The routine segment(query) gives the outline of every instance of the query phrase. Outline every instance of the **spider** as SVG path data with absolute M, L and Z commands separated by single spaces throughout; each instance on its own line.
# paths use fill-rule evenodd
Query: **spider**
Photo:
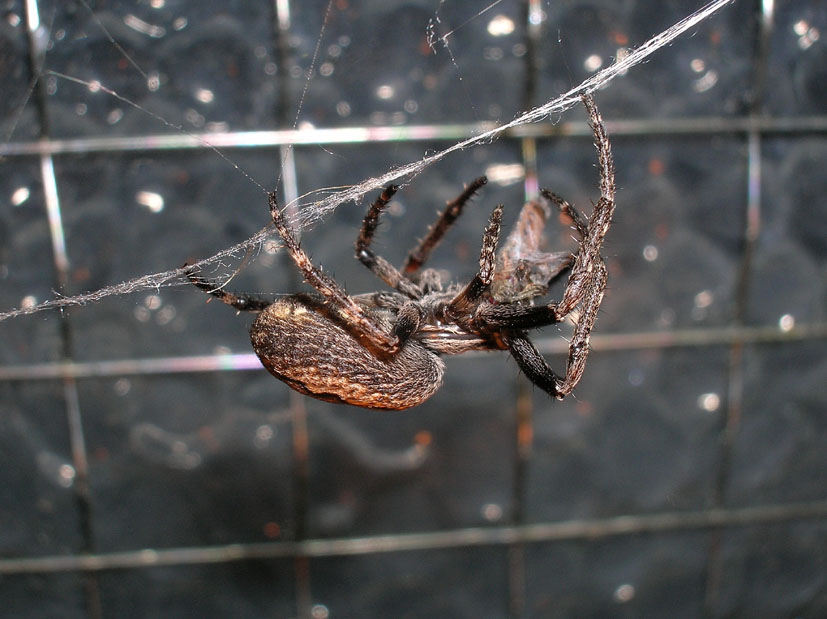
M 289 228 L 272 192 L 269 196 L 270 213 L 276 229 L 292 259 L 316 294 L 293 294 L 271 302 L 259 297 L 228 292 L 184 266 L 191 283 L 236 309 L 258 313 L 250 331 L 253 348 L 267 371 L 299 392 L 323 400 L 374 409 L 403 410 L 423 403 L 440 388 L 445 370 L 441 356 L 476 350 L 508 350 L 529 380 L 558 400 L 570 393 L 581 378 L 589 350 L 589 339 L 606 287 L 607 269 L 599 252 L 614 212 L 614 170 L 609 140 L 596 105 L 590 95 L 584 97 L 598 155 L 601 194 L 588 221 L 564 200 L 546 189 L 524 206 L 513 230 L 497 254 L 503 206 L 495 207 L 484 233 L 478 271 L 468 284 L 443 286 L 437 271 L 421 268 L 470 198 L 487 182 L 485 177 L 478 178 L 450 203 L 398 270 L 370 248 L 381 214 L 399 187 L 389 185 L 369 208 L 356 241 L 356 258 L 393 290 L 350 296 L 337 282 L 312 263 Z M 528 329 L 559 323 L 578 309 L 564 376 L 560 377 L 552 370 L 528 338 Z M 544 224 L 551 213 L 553 206 L 571 220 L 580 245 L 574 255 L 566 252 L 546 253 L 539 250 Z M 561 302 L 535 304 L 533 300 L 546 294 L 553 279 L 570 271 Z

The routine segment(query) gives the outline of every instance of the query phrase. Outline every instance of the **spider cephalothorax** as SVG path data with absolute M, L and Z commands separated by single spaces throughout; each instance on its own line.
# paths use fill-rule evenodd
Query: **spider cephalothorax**
M 497 254 L 503 205 L 496 206 L 484 234 L 479 271 L 466 286 L 443 286 L 436 271 L 421 268 L 471 196 L 487 182 L 484 177 L 474 180 L 444 211 L 399 270 L 372 251 L 371 244 L 381 214 L 398 188 L 389 185 L 369 209 L 356 242 L 356 257 L 394 291 L 349 296 L 333 279 L 314 266 L 287 226 L 273 193 L 270 197 L 271 217 L 288 253 L 316 293 L 289 295 L 273 302 L 231 293 L 187 270 L 192 283 L 235 308 L 259 313 L 251 329 L 252 346 L 266 369 L 298 391 L 323 400 L 379 409 L 405 409 L 423 403 L 440 388 L 445 367 L 440 356 L 475 350 L 508 350 L 531 381 L 557 399 L 569 394 L 581 378 L 589 348 L 589 337 L 605 290 L 607 273 L 600 251 L 614 211 L 614 172 L 609 141 L 593 98 L 583 97 L 589 115 L 598 155 L 601 195 L 587 221 L 567 202 L 546 190 L 524 206 L 514 229 Z M 555 374 L 527 337 L 528 329 L 560 322 L 579 307 L 578 316 L 570 343 L 566 372 L 561 378 Z M 580 241 L 576 253 L 544 253 L 540 249 L 543 228 L 553 206 L 570 218 Z M 552 280 L 566 271 L 570 271 L 562 301 L 535 305 L 533 300 L 546 294 Z

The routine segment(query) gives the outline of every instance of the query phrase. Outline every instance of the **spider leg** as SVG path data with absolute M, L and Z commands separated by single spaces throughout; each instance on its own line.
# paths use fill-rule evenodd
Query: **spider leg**
M 607 281 L 607 270 L 600 251 L 614 212 L 615 180 L 610 143 L 597 108 L 592 97 L 584 96 L 583 101 L 589 115 L 598 156 L 601 195 L 587 223 L 567 202 L 546 191 L 542 193 L 573 220 L 575 228 L 581 236 L 580 247 L 574 258 L 567 286 L 561 303 L 535 307 L 517 304 L 483 304 L 477 312 L 476 319 L 482 324 L 520 330 L 560 322 L 578 306 L 581 306 L 570 343 L 565 378 L 561 380 L 551 370 L 524 336 L 518 334 L 505 338 L 509 348 L 520 366 L 537 385 L 559 398 L 564 396 L 572 390 L 581 377 L 589 350 L 589 338 L 602 301 Z
M 260 312 L 273 303 L 273 300 L 257 295 L 235 293 L 223 290 L 218 283 L 201 277 L 195 274 L 194 270 L 188 263 L 182 267 L 191 283 L 212 296 L 240 311 Z
M 478 272 L 466 286 L 450 301 L 446 309 L 448 313 L 456 316 L 469 313 L 470 309 L 492 283 L 495 270 L 496 252 L 501 226 L 503 206 L 501 203 L 493 210 L 489 223 L 484 232 Z
M 523 333 L 511 334 L 504 336 L 505 343 L 520 367 L 531 381 L 554 397 L 561 399 L 572 391 L 579 381 L 584 371 L 589 351 L 590 334 L 596 320 L 597 314 L 604 292 L 606 281 L 606 269 L 601 261 L 597 273 L 597 282 L 588 292 L 585 299 L 569 345 L 569 351 L 564 378 L 558 377 L 545 361 L 542 356 Z M 508 324 L 518 326 L 522 321 L 516 320 Z M 523 321 L 522 325 L 526 328 L 530 327 L 529 321 Z M 547 308 L 539 307 L 530 309 L 542 310 Z M 529 317 L 524 314 L 523 318 Z
M 423 290 L 409 279 L 400 273 L 397 269 L 381 256 L 376 255 L 370 247 L 373 238 L 382 212 L 398 189 L 397 185 L 389 185 L 380 195 L 372 205 L 365 216 L 355 247 L 356 257 L 370 270 L 386 284 L 413 299 L 417 299 L 423 296 Z
M 418 246 L 411 250 L 402 268 L 402 272 L 409 275 L 417 272 L 427 260 L 446 232 L 459 216 L 468 200 L 483 186 L 487 183 L 487 178 L 482 176 L 471 182 L 460 195 L 448 203 L 445 209 L 428 231 L 425 237 L 419 242 Z
M 571 312 L 584 298 L 591 287 L 599 284 L 597 276 L 601 266 L 605 274 L 605 268 L 600 252 L 605 236 L 610 226 L 615 207 L 615 185 L 614 168 L 610 143 L 598 109 L 592 96 L 584 96 L 583 101 L 586 106 L 592 128 L 600 172 L 600 184 L 601 196 L 594 208 L 589 220 L 573 265 L 566 290 L 562 301 L 557 307 L 557 314 L 564 316 Z M 578 230 L 582 230 L 582 218 L 576 214 L 572 216 Z M 569 213 L 577 213 L 569 205 Z
M 520 368 L 533 383 L 555 398 L 562 395 L 560 389 L 563 381 L 558 377 L 524 333 L 519 332 L 505 336 L 504 339 L 509 351 Z
M 597 307 L 585 307 L 590 302 L 599 304 L 602 299 L 602 291 L 606 284 L 605 277 L 606 269 L 600 250 L 610 225 L 615 206 L 614 198 L 615 192 L 614 169 L 610 144 L 599 112 L 591 96 L 584 96 L 583 101 L 589 115 L 598 156 L 601 195 L 587 224 L 584 219 L 569 203 L 546 190 L 541 193 L 573 220 L 575 228 L 581 236 L 580 247 L 575 256 L 564 295 L 560 303 L 537 307 L 505 305 L 483 306 L 480 319 L 493 325 L 527 328 L 560 322 L 582 302 L 585 303 L 580 314 L 597 314 Z M 595 288 L 601 290 L 599 297 L 593 293 Z
M 547 189 L 540 189 L 540 194 L 554 204 L 561 212 L 572 220 L 574 228 L 577 232 L 581 241 L 588 235 L 588 222 L 570 203 L 561 197 Z
M 269 196 L 270 211 L 275 226 L 289 254 L 302 273 L 306 282 L 316 289 L 325 299 L 329 306 L 337 311 L 340 317 L 359 334 L 384 353 L 395 353 L 399 347 L 399 338 L 389 332 L 376 317 L 367 312 L 330 277 L 315 266 L 289 229 L 278 206 L 276 195 L 273 191 Z
M 580 257 L 589 236 L 590 224 L 573 205 L 561 197 L 546 189 L 540 189 L 541 194 L 550 201 L 566 216 L 571 219 L 580 241 L 580 247 L 577 253 L 571 256 L 572 268 L 563 301 L 555 307 L 555 313 L 557 317 L 556 322 L 563 319 L 574 307 L 582 301 L 586 289 L 592 280 L 593 274 L 586 264 L 584 273 L 584 262 Z M 602 263 L 605 271 L 605 264 L 599 252 L 599 248 L 602 243 L 602 237 L 597 248 L 587 259 L 595 260 Z M 575 268 L 578 264 L 579 259 L 580 275 L 575 279 Z M 602 205 L 598 204 L 595 208 Z

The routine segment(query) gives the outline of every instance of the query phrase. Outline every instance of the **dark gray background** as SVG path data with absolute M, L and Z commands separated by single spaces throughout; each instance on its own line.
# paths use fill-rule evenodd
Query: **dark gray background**
M 803 0 L 764 3 L 740 0 L 596 94 L 616 152 L 618 208 L 605 250 L 611 278 L 585 376 L 573 396 L 558 403 L 530 386 L 504 352 L 449 358 L 445 386 L 425 405 L 404 413 L 376 413 L 301 398 L 263 371 L 227 367 L 250 365 L 249 319 L 182 284 L 0 323 L 0 606 L 9 617 L 235 616 L 817 617 L 827 615 L 827 356 L 825 350 L 827 291 L 827 85 L 827 4 Z M 289 2 L 290 30 L 278 32 L 275 2 L 40 2 L 38 8 L 49 42 L 44 69 L 100 83 L 141 107 L 38 70 L 31 55 L 22 0 L 3 0 L 0 27 L 0 311 L 51 298 L 54 288 L 67 296 L 172 268 L 242 241 L 268 222 L 266 199 L 260 189 L 207 147 L 179 148 L 189 133 L 228 131 L 238 145 L 223 152 L 268 189 L 281 177 L 284 155 L 273 136 L 255 142 L 247 132 L 291 127 L 300 106 L 299 127 L 429 126 L 431 139 L 364 140 L 296 146 L 284 172 L 297 175 L 298 193 L 352 184 L 447 147 L 486 121 L 504 121 L 575 86 L 624 47 L 634 47 L 702 5 L 693 1 L 645 2 L 601 0 L 532 3 L 546 18 L 530 28 L 526 3 L 505 0 L 478 16 L 491 2 L 337 1 L 314 1 Z M 474 177 L 519 163 L 533 169 L 533 144 L 539 181 L 588 211 L 599 178 L 583 112 L 578 108 L 559 118 L 448 157 L 405 186 L 376 246 L 396 264 L 443 204 Z M 509 225 L 524 200 L 523 178 L 489 183 L 433 260 L 462 281 L 474 273 L 483 224 L 494 203 L 504 202 Z M 350 256 L 364 205 L 346 204 L 303 235 L 305 248 L 354 293 L 381 285 Z M 285 293 L 298 285 L 282 255 L 264 251 L 231 283 L 240 290 Z M 554 367 L 563 369 L 566 325 L 533 336 Z M 43 187 L 55 180 L 60 211 L 49 228 Z M 436 18 L 449 46 L 427 47 L 427 25 Z M 553 221 L 547 234 L 556 248 L 570 247 L 568 230 Z M 144 190 L 163 196 L 164 209 L 154 213 L 135 199 Z M 54 164 L 53 177 L 32 146 L 41 136 Z M 488 27 L 496 19 L 514 25 L 513 33 L 494 37 Z M 153 91 L 109 37 L 161 88 Z M 159 148 L 158 135 L 170 136 L 173 148 Z M 62 233 L 66 254 L 52 249 Z

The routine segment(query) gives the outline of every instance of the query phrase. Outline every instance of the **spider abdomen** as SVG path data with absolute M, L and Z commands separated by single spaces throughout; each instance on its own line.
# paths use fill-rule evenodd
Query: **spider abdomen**
M 374 353 L 336 318 L 322 303 L 304 295 L 294 295 L 279 300 L 261 311 L 251 329 L 251 339 L 254 350 L 268 371 L 297 391 L 322 400 L 378 409 L 401 410 L 421 404 L 436 392 L 441 385 L 444 368 L 442 360 L 416 340 L 409 340 L 395 355 L 383 356 Z

